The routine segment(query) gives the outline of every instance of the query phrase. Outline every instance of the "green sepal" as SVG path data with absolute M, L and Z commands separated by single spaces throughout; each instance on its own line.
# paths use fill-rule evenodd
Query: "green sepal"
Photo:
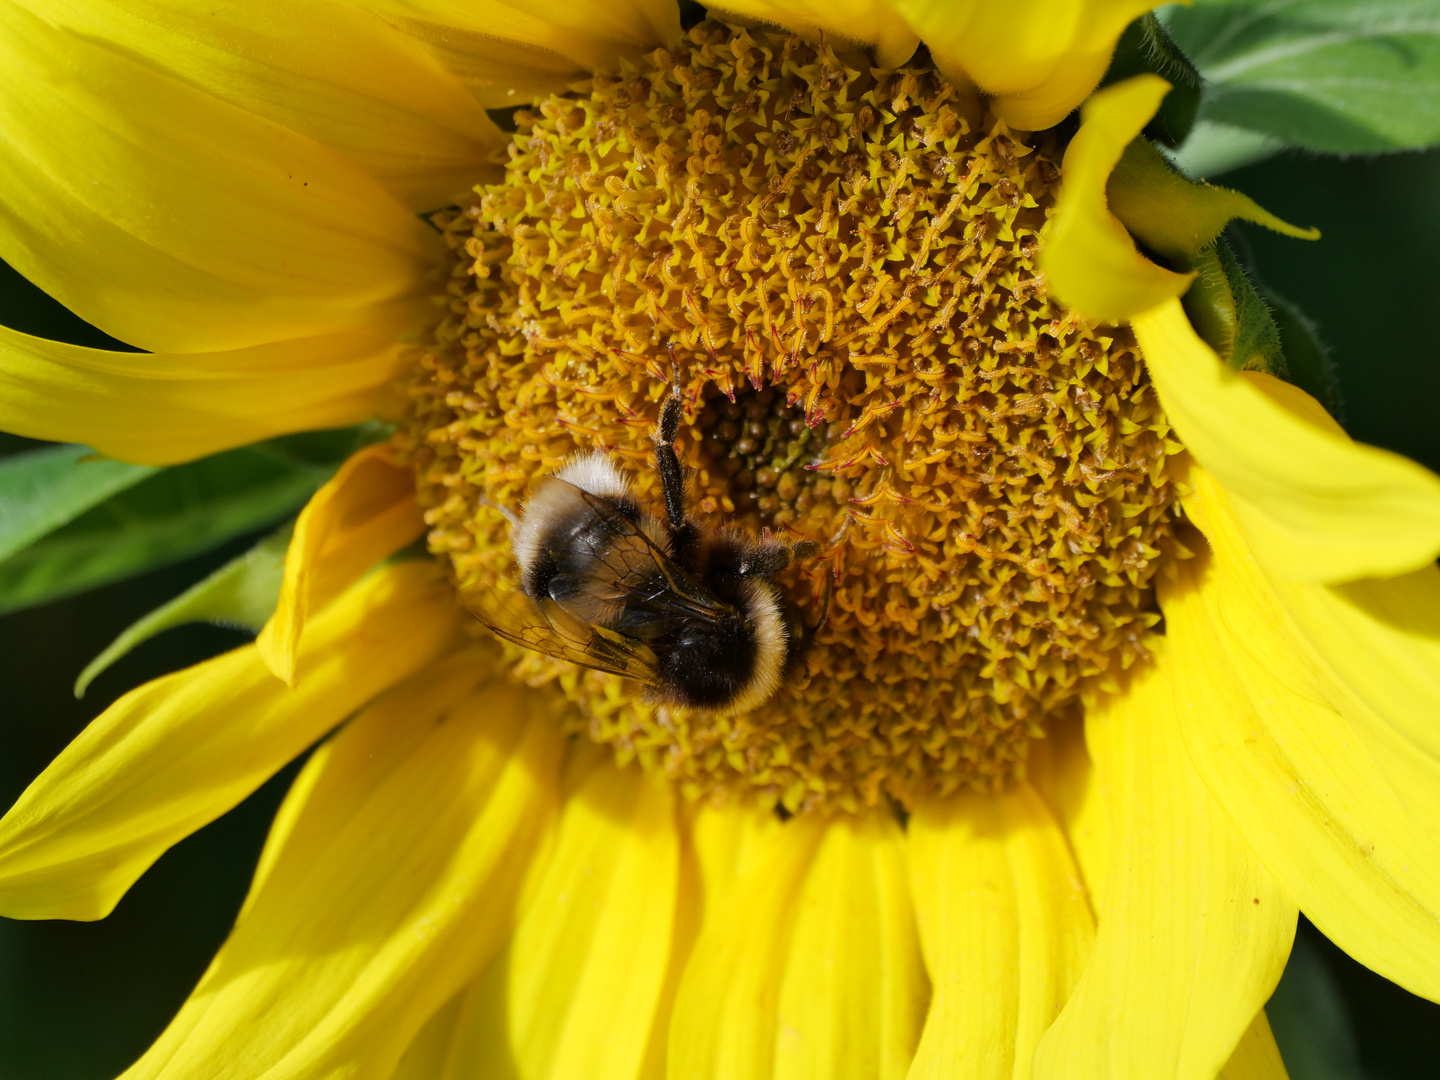
M 1225 239 L 1221 237 L 1199 254 L 1191 263 L 1198 276 L 1182 300 L 1190 321 L 1200 335 L 1232 369 L 1264 372 L 1289 381 L 1289 373 L 1278 329 L 1266 305 Z
M 1257 280 L 1254 285 L 1269 308 L 1271 317 L 1276 324 L 1288 371 L 1288 380 L 1317 399 L 1337 422 L 1344 423 L 1344 413 L 1336 367 L 1313 322 L 1297 306 Z
M 85 446 L 59 445 L 26 452 L 0 460 L 0 561 L 73 520 L 81 514 L 159 471 L 154 467 L 128 464 L 101 458 Z
M 0 562 L 0 612 L 19 609 L 89 589 L 204 552 L 236 536 L 271 526 L 296 510 L 357 449 L 386 435 L 387 427 L 369 424 L 352 428 L 287 436 L 160 470 L 93 507 Z
M 1109 207 L 1131 233 L 1154 252 L 1182 263 L 1195 262 L 1231 220 L 1238 218 L 1254 222 L 1279 233 L 1300 239 L 1319 239 L 1319 230 L 1295 227 L 1268 212 L 1243 193 L 1188 179 L 1179 173 L 1145 137 L 1138 137 L 1128 145 L 1108 181 L 1106 191 Z
M 1172 85 L 1155 116 L 1143 130 L 1146 136 L 1172 148 L 1179 146 L 1189 134 L 1201 106 L 1203 82 L 1199 73 L 1154 14 L 1148 13 L 1131 22 L 1121 35 L 1101 86 L 1107 86 L 1144 73 L 1156 74 Z
M 183 593 L 143 617 L 125 630 L 81 672 L 74 686 L 74 695 L 80 699 L 96 677 L 138 645 L 165 630 L 188 623 L 203 622 L 258 631 L 274 611 L 282 584 L 286 552 L 293 526 L 290 522 Z

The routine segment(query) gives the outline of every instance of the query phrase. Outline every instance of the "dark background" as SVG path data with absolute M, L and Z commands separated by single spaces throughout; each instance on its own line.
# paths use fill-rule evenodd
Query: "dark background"
M 1320 226 L 1325 239 L 1310 245 L 1250 228 L 1245 230 L 1258 275 L 1275 291 L 1300 305 L 1318 324 L 1338 366 L 1349 429 L 1357 438 L 1405 453 L 1440 471 L 1440 348 L 1435 343 L 1440 277 L 1440 152 L 1361 160 L 1278 158 L 1223 178 L 1293 223 Z M 240 904 L 268 823 L 293 773 L 293 766 L 229 814 L 173 848 L 127 894 L 111 917 L 98 923 L 0 921 L 0 1080 L 108 1080 L 129 1065 L 162 1030 L 222 940 Z M 69 689 L 79 670 L 129 624 L 249 546 L 252 535 L 196 560 L 0 619 L 0 806 L 7 806 L 86 723 L 119 695 L 143 681 L 240 644 L 243 634 L 209 627 L 179 628 L 145 644 L 98 678 L 82 702 Z M 1295 956 L 1269 1011 L 1294 1080 L 1396 1080 L 1440 1075 L 1440 1007 L 1413 997 L 1356 964 L 1303 922 Z M 103 347 L 109 342 L 0 264 L 0 323 L 33 333 Z M 0 454 L 32 444 L 0 435 Z

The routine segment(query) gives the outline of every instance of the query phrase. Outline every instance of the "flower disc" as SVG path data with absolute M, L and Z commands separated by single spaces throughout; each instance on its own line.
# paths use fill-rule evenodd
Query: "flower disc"
M 885 71 L 781 33 L 704 22 L 679 46 L 519 114 L 505 179 L 439 218 L 454 255 L 444 318 L 416 363 L 408 440 L 436 551 L 462 585 L 488 587 L 516 575 L 502 507 L 520 507 L 530 483 L 578 451 L 605 449 L 632 475 L 642 503 L 661 505 L 649 442 L 676 357 L 687 404 L 678 450 L 688 470 L 692 509 L 702 521 L 816 541 L 822 554 L 790 570 L 779 583 L 811 624 L 829 609 L 806 664 L 766 705 L 742 716 L 691 714 L 650 704 L 636 684 L 527 655 L 520 669 L 530 680 L 558 676 L 588 736 L 675 778 L 691 793 L 756 790 L 794 809 L 860 805 L 1001 784 L 1023 767 L 1027 743 L 1088 690 L 1145 655 L 1145 632 L 1158 621 L 1151 580 L 1176 545 L 1165 457 L 1177 450 L 1128 330 L 1091 326 L 1051 302 L 1033 265 L 1060 176 L 1052 136 L 1012 132 L 930 69 Z

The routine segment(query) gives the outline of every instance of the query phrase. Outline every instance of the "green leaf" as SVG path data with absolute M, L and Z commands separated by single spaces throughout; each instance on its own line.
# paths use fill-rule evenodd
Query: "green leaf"
M 126 464 L 96 457 L 86 446 L 60 445 L 23 453 L 0 460 L 0 561 L 157 471 L 154 467 Z
M 356 428 L 283 437 L 162 470 L 94 507 L 0 563 L 0 612 L 18 609 L 88 589 L 203 552 L 238 535 L 271 526 L 298 509 L 351 452 L 385 434 L 381 425 L 362 425 Z
M 274 610 L 283 580 L 285 556 L 293 525 L 286 525 L 191 588 L 132 624 L 84 669 L 75 683 L 74 696 L 81 698 L 94 678 L 141 643 L 167 629 L 193 622 L 206 622 L 258 631 Z
M 1165 149 L 1166 155 L 1179 170 L 1191 178 L 1208 178 L 1267 159 L 1286 149 L 1285 143 L 1270 136 L 1244 129 L 1202 120 L 1196 123 L 1182 146 L 1175 150 Z
M 1440 142 L 1440 6 L 1433 0 L 1199 0 L 1190 8 L 1168 8 L 1163 17 L 1171 35 L 1197 67 L 1207 83 L 1199 119 L 1268 136 L 1286 145 L 1330 153 L 1369 153 L 1426 147 Z

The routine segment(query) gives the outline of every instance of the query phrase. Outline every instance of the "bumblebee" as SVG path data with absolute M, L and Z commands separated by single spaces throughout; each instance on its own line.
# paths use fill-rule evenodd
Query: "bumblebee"
M 538 481 L 520 515 L 511 514 L 511 545 L 520 574 L 520 591 L 504 596 L 472 588 L 462 595 L 467 608 L 496 635 L 528 649 L 645 683 L 652 701 L 720 714 L 746 712 L 768 700 L 800 659 L 818 627 L 804 627 L 772 578 L 798 560 L 814 556 L 818 547 L 809 541 L 792 544 L 731 529 L 707 529 L 687 515 L 684 474 L 674 448 L 682 416 L 678 382 L 665 404 L 652 442 L 666 507 L 663 517 L 646 513 L 632 493 L 628 479 L 605 454 L 594 452 L 574 457 L 557 472 Z

